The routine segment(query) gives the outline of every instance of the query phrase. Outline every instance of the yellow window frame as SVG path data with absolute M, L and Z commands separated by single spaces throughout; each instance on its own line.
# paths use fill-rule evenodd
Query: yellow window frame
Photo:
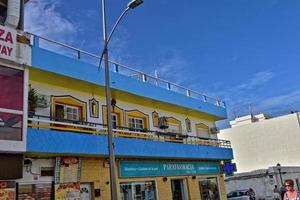
M 154 127 L 158 127 L 159 125 L 159 114 L 155 111 L 152 112 L 152 117 L 153 125 Z
M 149 115 L 146 114 L 138 110 L 132 110 L 130 111 L 126 111 L 126 126 L 129 127 L 129 117 L 137 118 L 141 118 L 143 121 L 144 125 L 144 129 L 148 129 L 148 131 L 150 127 L 149 126 Z
M 177 124 L 179 128 L 178 133 L 182 133 L 182 126 L 181 121 L 173 117 L 168 117 L 167 119 L 168 123 Z
M 122 127 L 124 126 L 124 110 L 117 106 L 112 106 L 112 114 L 115 114 L 118 118 L 117 122 L 118 122 L 117 126 Z M 107 125 L 107 106 L 105 105 L 103 105 L 102 108 L 103 124 Z
M 206 129 L 208 132 L 209 139 L 211 136 L 210 127 L 207 125 L 203 123 L 199 123 L 195 125 L 196 129 L 196 133 L 198 128 Z
M 61 104 L 73 106 L 82 108 L 81 109 L 81 121 L 85 121 L 86 119 L 86 102 L 84 102 L 80 100 L 75 98 L 75 97 L 69 95 L 67 96 L 53 96 L 51 97 L 52 107 L 52 116 L 55 116 L 56 112 L 56 104 Z

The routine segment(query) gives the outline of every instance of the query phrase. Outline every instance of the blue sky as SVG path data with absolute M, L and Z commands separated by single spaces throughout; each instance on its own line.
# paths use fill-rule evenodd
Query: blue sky
M 109 48 L 111 59 L 140 70 L 153 74 L 156 69 L 159 77 L 207 94 L 225 100 L 228 106 L 229 120 L 238 115 L 249 114 L 249 106 L 254 113 L 263 112 L 274 115 L 285 114 L 292 110 L 300 110 L 300 14 L 300 0 L 191 0 L 187 1 L 173 0 L 145 0 L 141 6 L 129 12 L 121 23 L 111 41 Z M 87 51 L 99 54 L 103 45 L 102 40 L 101 0 L 90 0 L 83 3 L 79 0 L 32 0 L 26 5 L 25 16 L 25 29 L 36 34 L 60 41 Z M 108 27 L 109 31 L 128 2 L 124 0 L 107 0 Z

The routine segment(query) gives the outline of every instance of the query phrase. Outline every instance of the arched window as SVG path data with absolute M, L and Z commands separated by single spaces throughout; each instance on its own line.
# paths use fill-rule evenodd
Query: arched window
M 134 129 L 140 130 L 145 129 L 149 129 L 149 116 L 146 114 L 138 110 L 133 110 L 131 111 L 126 111 L 126 119 L 127 127 Z
M 200 124 L 196 124 L 196 133 L 198 137 L 206 138 L 210 138 L 210 135 L 209 126 L 207 126 L 207 125 L 203 123 L 198 123 Z
M 168 123 L 168 127 L 169 126 L 167 130 L 168 131 L 174 133 L 182 133 L 182 130 L 181 121 L 173 117 L 168 117 L 167 119 Z
M 113 128 L 123 127 L 124 125 L 124 110 L 117 106 L 112 106 L 112 122 Z M 107 124 L 107 107 L 105 104 L 102 108 L 103 112 L 103 122 L 106 126 Z
M 86 103 L 69 95 L 65 95 L 67 96 L 52 96 L 52 118 L 53 116 L 55 121 L 67 121 L 65 122 L 71 121 L 69 122 L 76 121 L 85 121 L 86 119 Z

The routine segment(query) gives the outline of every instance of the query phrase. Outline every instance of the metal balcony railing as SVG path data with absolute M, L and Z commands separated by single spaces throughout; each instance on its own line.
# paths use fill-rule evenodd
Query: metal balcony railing
M 210 138 L 205 138 L 187 135 L 180 133 L 176 133 L 156 131 L 144 129 L 135 129 L 127 127 L 114 127 L 113 132 L 115 137 L 121 137 L 142 139 L 149 140 L 167 142 L 172 142 L 188 144 L 197 145 L 201 145 L 214 146 L 226 148 L 231 148 L 231 144 L 230 141 Z M 28 127 L 35 128 L 52 129 L 57 130 L 68 131 L 86 134 L 107 135 L 107 126 L 104 124 L 94 123 L 83 121 L 76 121 L 68 120 L 58 121 L 48 116 L 36 115 L 28 115 Z
M 145 73 L 141 71 L 134 69 L 122 64 L 109 60 L 109 66 L 111 71 L 118 73 L 141 81 L 147 83 L 172 91 L 206 102 L 222 107 L 226 108 L 225 102 L 221 100 L 215 98 L 179 85 Z M 99 61 L 100 57 L 99 56 L 73 47 L 60 42 L 55 41 L 47 38 L 35 35 L 36 34 L 28 33 L 32 35 L 31 44 L 34 46 L 49 50 L 55 51 L 56 53 L 60 53 L 66 56 L 76 59 L 98 66 Z

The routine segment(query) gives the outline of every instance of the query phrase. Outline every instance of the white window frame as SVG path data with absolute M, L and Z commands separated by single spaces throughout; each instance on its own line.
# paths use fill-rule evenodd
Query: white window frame
M 144 120 L 143 118 L 135 117 L 130 116 L 129 118 L 128 116 L 128 124 L 129 128 L 138 129 L 143 129 L 145 128 L 144 124 Z M 137 127 L 137 124 L 139 124 L 143 127 Z M 133 120 L 133 124 L 132 122 Z M 132 123 L 132 127 L 131 125 Z
M 186 178 L 173 178 L 172 177 L 171 182 L 174 180 L 178 180 L 182 181 L 183 185 L 183 191 L 184 189 L 183 194 L 185 199 L 183 200 L 189 200 L 189 194 L 187 180 Z M 172 185 L 171 183 L 171 187 L 172 189 Z
M 201 127 L 196 127 L 196 133 L 197 137 L 205 138 L 209 139 L 210 137 L 209 127 L 208 129 L 206 129 Z M 202 135 L 198 132 L 199 128 L 200 130 L 204 130 L 202 131 L 203 133 L 205 129 L 206 130 L 207 130 L 207 137 L 206 135 Z
M 58 105 L 60 105 L 64 107 L 64 118 L 65 120 L 78 121 L 81 119 L 80 112 L 80 108 L 76 106 L 72 106 L 67 104 L 57 103 L 56 102 L 55 106 Z M 76 119 L 73 119 L 73 117 L 74 113 L 72 112 L 73 113 L 68 113 L 67 110 L 69 108 L 73 109 L 74 112 L 74 109 L 78 111 L 77 112 L 76 115 L 77 113 Z M 72 119 L 68 119 L 68 114 L 72 115 Z
M 128 185 L 130 184 L 132 188 L 133 191 L 135 191 L 135 189 L 133 189 L 133 186 L 136 185 L 141 184 L 145 184 L 147 182 L 154 182 L 155 186 L 155 196 L 156 200 L 160 199 L 158 198 L 159 194 L 157 193 L 159 193 L 157 183 L 157 181 L 155 180 L 149 179 L 151 180 L 136 181 L 129 182 L 131 181 L 120 182 L 119 186 L 120 185 L 121 187 L 121 184 L 128 184 Z
M 180 125 L 175 123 L 171 123 L 169 122 L 168 124 L 169 126 L 167 130 L 168 131 L 174 133 L 180 133 Z M 174 127 L 175 128 L 176 126 L 176 130 L 174 129 L 173 129 Z M 171 125 L 173 127 L 172 129 L 171 129 Z
M 7 63 L 2 62 L 1 61 L 0 66 L 14 69 L 18 70 L 23 71 L 23 110 L 19 110 L 3 108 L 0 108 L 0 112 L 2 112 L 12 114 L 21 115 L 22 117 L 22 140 L 19 141 L 15 140 L 10 141 L 6 140 L 0 140 L 0 146 L 4 147 L 4 149 L 0 148 L 0 152 L 1 150 L 10 151 L 25 151 L 26 147 L 27 135 L 27 128 L 28 120 L 27 122 L 28 115 L 28 111 L 27 113 L 28 107 L 28 101 L 27 103 L 28 95 L 29 75 L 28 69 L 17 66 L 12 65 Z
M 112 119 L 112 122 L 113 128 L 118 128 L 118 123 L 119 125 L 118 121 L 119 123 L 118 115 L 116 113 L 112 113 L 111 115 Z M 114 124 L 115 122 L 115 126 Z

